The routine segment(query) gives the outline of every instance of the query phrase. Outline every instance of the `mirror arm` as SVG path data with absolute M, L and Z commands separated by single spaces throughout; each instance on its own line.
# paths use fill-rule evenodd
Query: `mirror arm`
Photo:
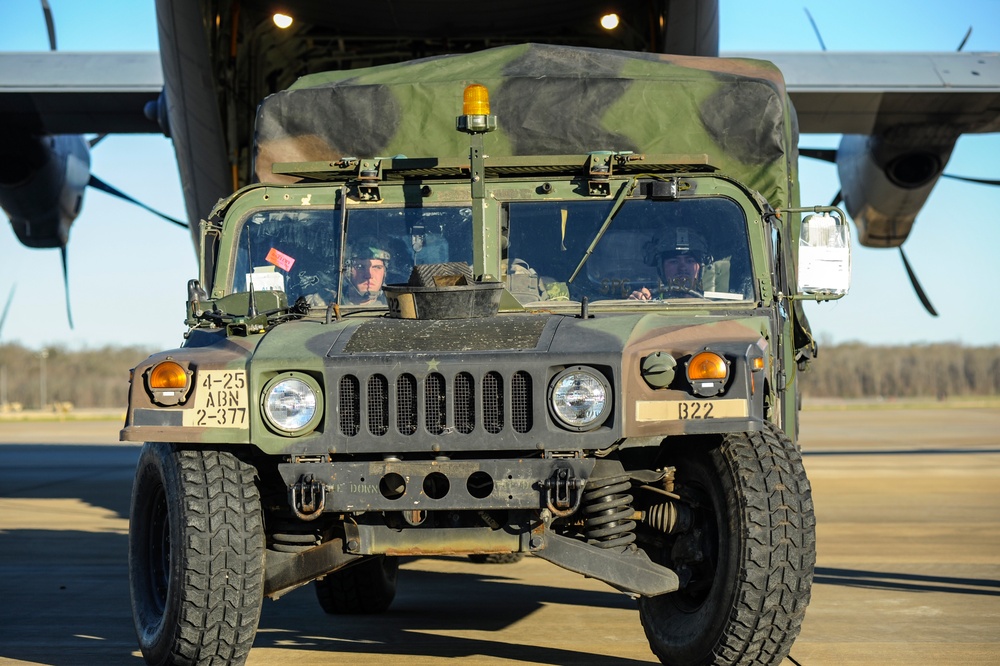
M 776 209 L 775 211 L 779 216 L 785 213 L 837 213 L 841 221 L 845 224 L 847 223 L 847 216 L 838 206 L 818 206 L 807 207 L 793 207 Z
M 834 300 L 838 300 L 846 295 L 845 293 L 821 292 L 814 293 L 799 293 L 788 295 L 787 298 L 792 301 L 796 300 L 801 301 L 816 301 L 821 302 Z

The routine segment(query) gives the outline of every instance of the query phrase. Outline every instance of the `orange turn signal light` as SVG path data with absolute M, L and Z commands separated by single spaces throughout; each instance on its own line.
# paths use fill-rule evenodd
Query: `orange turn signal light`
M 182 389 L 186 387 L 188 382 L 188 375 L 185 369 L 180 365 L 173 361 L 164 361 L 153 368 L 149 375 L 149 385 L 151 389 Z
M 488 89 L 484 86 L 480 84 L 471 84 L 465 88 L 463 95 L 463 115 L 490 115 L 490 106 Z
M 692 381 L 701 380 L 721 380 L 726 378 L 728 373 L 728 366 L 724 358 L 720 355 L 714 352 L 706 351 L 702 351 L 692 357 L 687 366 L 687 371 L 688 379 Z

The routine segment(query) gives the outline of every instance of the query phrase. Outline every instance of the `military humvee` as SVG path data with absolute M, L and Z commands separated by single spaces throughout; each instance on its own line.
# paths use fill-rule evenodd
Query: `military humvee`
M 778 663 L 789 653 L 809 600 L 815 555 L 813 506 L 796 439 L 797 371 L 816 353 L 800 304 L 845 294 L 850 256 L 842 212 L 818 206 L 800 225 L 795 189 L 796 125 L 778 71 L 764 62 L 686 58 L 527 45 L 364 70 L 315 75 L 264 101 L 258 113 L 256 168 L 260 181 L 220 202 L 201 226 L 200 277 L 188 283 L 187 335 L 181 347 L 152 356 L 134 369 L 123 440 L 144 442 L 133 489 L 129 557 L 134 617 L 142 653 L 150 663 L 243 663 L 254 639 L 262 601 L 313 581 L 321 607 L 331 614 L 387 611 L 395 594 L 398 557 L 466 554 L 481 559 L 531 555 L 605 582 L 635 599 L 652 650 L 665 664 Z

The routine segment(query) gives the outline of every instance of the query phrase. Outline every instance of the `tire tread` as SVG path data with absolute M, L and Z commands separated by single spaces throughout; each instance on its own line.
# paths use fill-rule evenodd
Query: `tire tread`
M 810 598 L 815 558 L 815 521 L 810 485 L 797 448 L 785 435 L 771 427 L 742 437 L 727 437 L 719 454 L 729 460 L 738 482 L 743 482 L 748 514 L 746 554 L 740 574 L 741 586 L 730 613 L 734 631 L 723 634 L 718 653 L 721 663 L 751 665 L 776 664 L 784 660 L 800 630 Z
M 178 598 L 168 600 L 164 614 L 176 613 L 172 623 L 164 619 L 165 627 L 173 626 L 172 635 L 158 635 L 150 645 L 140 644 L 149 663 L 191 664 L 244 664 L 256 634 L 263 597 L 265 540 L 255 468 L 226 451 L 181 448 L 175 445 L 148 445 L 162 470 L 162 480 L 173 512 L 179 517 L 182 538 L 179 568 L 172 568 L 170 589 Z
M 763 430 L 749 433 L 735 433 L 723 436 L 720 445 L 708 453 L 716 473 L 728 478 L 739 504 L 734 509 L 740 514 L 741 531 L 734 589 L 727 606 L 722 604 L 714 613 L 724 615 L 723 627 L 716 638 L 705 632 L 705 652 L 698 658 L 686 652 L 685 664 L 709 664 L 735 666 L 759 666 L 782 663 L 800 631 L 810 596 L 816 556 L 815 519 L 810 487 L 798 448 L 775 426 L 768 424 Z M 661 632 L 661 623 L 670 622 L 670 617 L 657 617 L 656 604 L 644 604 L 640 601 L 641 619 L 652 650 L 663 663 L 679 663 L 667 632 Z

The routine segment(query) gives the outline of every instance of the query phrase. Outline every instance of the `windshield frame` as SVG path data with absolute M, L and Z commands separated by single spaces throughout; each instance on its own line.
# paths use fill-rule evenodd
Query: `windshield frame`
M 339 216 L 341 184 L 312 182 L 283 185 L 257 185 L 246 188 L 232 197 L 224 210 L 225 216 L 213 271 L 211 299 L 233 293 L 237 251 L 236 243 L 247 220 L 256 212 L 285 208 L 328 209 L 330 215 Z M 666 306 L 710 308 L 714 307 L 735 308 L 758 304 L 761 298 L 760 283 L 769 269 L 765 251 L 766 239 L 761 238 L 761 214 L 751 194 L 736 182 L 714 174 L 695 174 L 678 177 L 684 184 L 676 199 L 722 197 L 735 203 L 743 212 L 749 248 L 750 271 L 754 288 L 753 297 L 743 300 L 667 299 L 660 301 L 632 301 L 625 299 L 590 302 L 597 311 L 625 308 Z M 533 202 L 603 202 L 608 206 L 615 198 L 587 195 L 579 177 L 558 176 L 548 179 L 528 177 L 487 182 L 487 224 L 497 224 L 499 237 L 507 233 L 509 205 Z M 408 207 L 470 206 L 469 181 L 452 178 L 432 181 L 427 185 L 412 181 L 387 181 L 380 184 L 381 198 L 375 202 L 360 200 L 349 184 L 346 200 L 347 213 L 363 209 L 396 209 Z M 501 303 L 501 311 L 580 309 L 579 301 L 542 301 L 525 305 L 511 298 Z M 497 275 L 511 259 L 498 248 L 478 248 L 479 238 L 474 238 L 473 252 L 486 252 L 489 259 L 495 259 Z M 625 176 L 612 178 L 612 192 L 617 194 L 621 185 L 630 179 Z M 624 203 L 646 197 L 636 190 Z M 383 313 L 385 306 L 378 306 L 373 311 Z M 611 221 L 610 230 L 615 231 L 617 222 Z M 487 274 L 494 274 L 487 260 Z

